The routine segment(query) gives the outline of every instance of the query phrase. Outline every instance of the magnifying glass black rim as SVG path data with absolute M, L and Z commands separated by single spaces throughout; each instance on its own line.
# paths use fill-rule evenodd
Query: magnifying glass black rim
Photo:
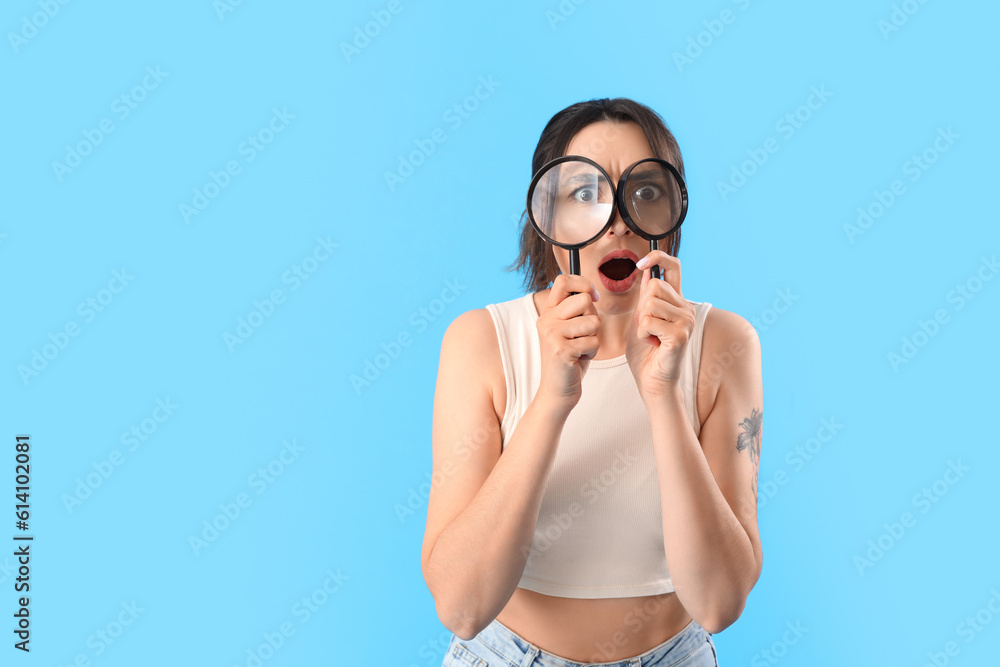
M 552 159 L 540 168 L 533 177 L 529 186 L 527 198 L 527 212 L 529 220 L 539 235 L 548 242 L 568 250 L 579 249 L 588 245 L 604 234 L 612 223 L 615 216 L 615 209 L 613 205 L 608 220 L 596 234 L 583 242 L 566 244 L 556 241 L 543 232 L 534 217 L 532 211 L 532 199 L 535 188 L 539 180 L 552 166 L 569 161 L 582 161 L 591 164 L 606 178 L 610 188 L 612 180 L 605 170 L 595 161 L 587 157 L 576 155 L 566 155 Z
M 661 158 L 645 158 L 630 166 L 620 177 L 616 193 L 617 205 L 625 223 L 634 233 L 647 240 L 660 240 L 672 234 L 681 224 L 686 216 L 688 205 L 688 195 L 683 177 L 671 163 Z M 657 235 L 652 235 L 642 230 L 632 218 L 626 198 L 625 186 L 632 171 L 638 166 L 647 162 L 655 162 L 667 168 L 673 175 L 680 189 L 681 197 L 681 211 L 677 221 L 668 231 Z

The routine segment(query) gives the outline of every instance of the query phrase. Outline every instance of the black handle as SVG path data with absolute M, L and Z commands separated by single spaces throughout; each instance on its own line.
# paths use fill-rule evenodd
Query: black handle
M 575 275 L 580 275 L 580 267 L 579 248 L 570 248 L 570 274 Z M 576 292 L 571 292 L 571 295 L 579 294 Z

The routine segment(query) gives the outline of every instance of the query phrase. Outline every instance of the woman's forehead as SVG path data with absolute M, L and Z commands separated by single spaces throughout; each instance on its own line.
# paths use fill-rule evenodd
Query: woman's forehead
M 619 173 L 632 164 L 642 159 L 655 157 L 642 130 L 637 124 L 630 122 L 616 122 L 602 121 L 588 125 L 577 132 L 567 146 L 565 153 L 569 155 L 581 155 L 595 161 L 607 170 Z

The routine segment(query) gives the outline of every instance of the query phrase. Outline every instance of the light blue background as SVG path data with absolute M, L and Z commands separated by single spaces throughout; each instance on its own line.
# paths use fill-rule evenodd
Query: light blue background
M 426 483 L 431 463 L 431 413 L 441 335 L 459 313 L 521 295 L 520 276 L 502 270 L 513 259 L 533 148 L 548 118 L 568 104 L 595 97 L 629 96 L 661 112 L 682 146 L 691 202 L 680 251 L 684 295 L 755 319 L 762 343 L 766 414 L 760 473 L 764 570 L 739 621 L 715 637 L 722 665 L 766 665 L 768 649 L 790 665 L 921 665 L 952 640 L 960 651 L 947 664 L 988 666 L 1000 651 L 1000 617 L 967 634 L 958 627 L 1000 591 L 996 510 L 999 279 L 986 280 L 960 310 L 948 295 L 1000 251 L 994 200 L 998 170 L 996 4 L 926 2 L 891 34 L 878 28 L 894 14 L 893 2 L 619 2 L 409 3 L 353 55 L 343 50 L 388 3 L 245 2 L 220 15 L 210 0 L 150 4 L 70 2 L 47 19 L 38 1 L 14 0 L 3 10 L 3 212 L 0 229 L 3 330 L 1 508 L 13 535 L 13 438 L 31 434 L 31 655 L 12 649 L 14 559 L 0 556 L 3 664 L 69 665 L 81 653 L 95 665 L 238 665 L 284 622 L 295 631 L 264 665 L 439 665 L 447 639 L 419 569 L 426 504 L 400 519 L 395 510 Z M 844 227 L 897 178 L 907 190 L 851 244 Z M 232 159 L 241 171 L 188 223 L 178 209 Z M 52 166 L 107 118 L 115 128 L 61 181 Z M 717 186 L 770 137 L 780 148 L 724 200 Z M 188 541 L 243 492 L 252 502 L 197 554 Z M 232 351 L 224 338 L 277 288 L 285 300 Z M 384 176 L 440 127 L 445 140 L 392 190 Z M 124 460 L 82 503 L 68 508 L 64 499 L 117 449 Z M 251 162 L 240 144 L 269 125 L 275 107 L 295 116 Z M 959 136 L 915 182 L 904 165 L 932 146 L 940 127 Z M 814 85 L 833 93 L 790 137 L 775 125 L 806 102 Z M 356 390 L 350 381 L 403 333 L 411 337 L 371 384 Z M 949 319 L 896 369 L 889 359 L 941 308 Z M 168 73 L 124 119 L 113 101 L 142 83 L 148 67 Z M 99 655 L 96 636 L 133 600 L 144 611 Z M 924 513 L 913 497 L 945 476 L 950 460 L 969 467 Z M 80 328 L 36 375 L 19 373 L 71 320 Z M 296 290 L 288 272 L 317 250 L 318 236 L 338 246 Z M 303 449 L 264 488 L 249 479 L 293 440 Z M 295 605 L 322 587 L 330 570 L 347 578 L 306 620 Z M 788 457 L 816 436 L 825 418 L 843 426 L 801 467 Z M 483 78 L 496 86 L 459 125 L 445 113 L 474 93 Z M 892 547 L 862 572 L 854 560 L 881 539 Z M 131 452 L 120 435 L 144 422 L 151 435 Z M 885 532 L 906 511 L 916 520 L 897 540 Z M 123 267 L 133 277 L 118 294 L 101 292 Z M 769 313 L 781 289 L 796 296 L 784 314 Z M 112 297 L 90 322 L 78 303 Z M 156 401 L 169 399 L 178 409 L 157 424 Z M 677 66 L 690 41 L 704 44 L 690 63 Z M 797 621 L 808 631 L 792 645 L 784 631 Z M 439 310 L 450 280 L 459 296 Z

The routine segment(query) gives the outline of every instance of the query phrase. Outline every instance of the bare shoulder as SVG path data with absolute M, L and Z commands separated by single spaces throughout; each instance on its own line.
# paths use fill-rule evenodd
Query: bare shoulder
M 498 415 L 502 416 L 505 408 L 506 392 L 501 356 L 493 318 L 487 307 L 465 311 L 453 320 L 446 329 L 442 342 L 441 357 L 448 355 L 451 364 L 456 368 L 460 368 L 471 383 L 479 384 L 486 389 Z
M 487 308 L 478 308 L 466 311 L 457 316 L 449 325 L 446 330 L 446 336 L 450 335 L 456 338 L 462 337 L 467 338 L 470 334 L 481 333 L 486 329 L 493 331 L 492 317 Z
M 713 306 L 707 312 L 704 333 L 704 343 L 722 343 L 724 348 L 734 341 L 740 341 L 745 344 L 757 338 L 756 330 L 745 318 L 731 311 Z
M 760 373 L 760 344 L 757 332 L 747 320 L 734 312 L 712 306 L 707 313 L 702 336 L 702 345 L 697 385 L 698 405 L 699 416 L 702 424 L 716 402 L 723 378 L 747 374 L 756 366 L 756 373 Z

